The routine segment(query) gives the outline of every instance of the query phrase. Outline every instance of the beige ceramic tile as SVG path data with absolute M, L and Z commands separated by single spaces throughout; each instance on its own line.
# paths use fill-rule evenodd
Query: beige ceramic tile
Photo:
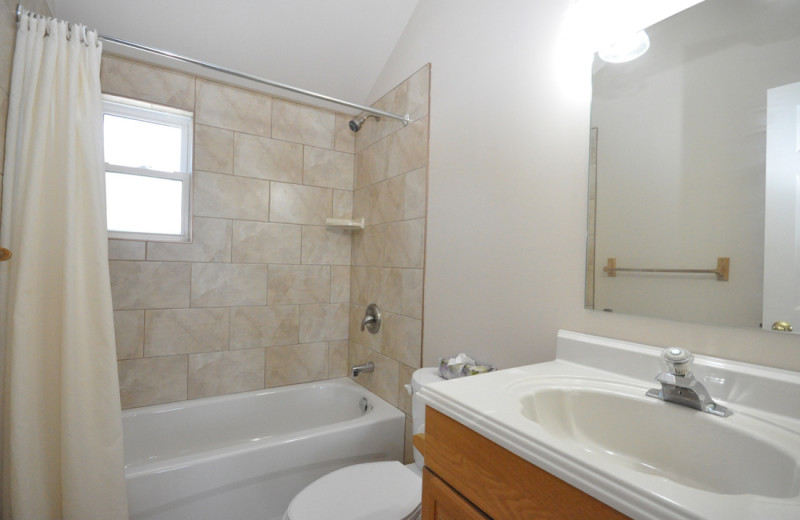
M 312 304 L 300 306 L 300 324 L 299 329 L 300 343 L 310 343 L 324 341 L 346 340 L 348 336 L 349 303 L 338 303 L 336 304 Z
M 147 259 L 153 261 L 229 262 L 231 258 L 231 221 L 223 219 L 202 217 L 193 217 L 192 243 L 147 242 Z
M 381 278 L 382 268 L 376 267 L 371 267 L 353 266 L 351 269 L 351 302 L 362 306 L 366 306 L 371 303 L 379 301 L 381 292 Z
M 197 124 L 194 128 L 194 160 L 193 165 L 194 169 L 212 172 L 229 174 L 233 173 L 234 141 L 234 132 L 228 130 Z
M 394 268 L 385 268 L 380 270 L 380 282 L 379 286 L 380 290 L 378 301 L 382 310 L 393 313 L 398 313 L 402 312 L 403 269 Z
M 303 169 L 303 184 L 352 191 L 354 178 L 354 155 L 350 153 L 339 152 L 316 147 L 306 146 L 304 150 Z
M 368 226 L 364 230 L 353 233 L 352 261 L 353 265 L 362 266 L 379 266 L 384 265 L 384 238 L 386 225 Z
M 103 92 L 111 94 L 154 103 L 190 111 L 194 111 L 195 99 L 195 81 L 193 76 L 162 68 L 156 67 L 139 62 L 104 54 L 101 69 L 101 86 Z
M 413 318 L 422 319 L 423 315 L 423 287 L 424 273 L 423 269 L 402 269 L 402 314 Z
M 117 360 L 139 358 L 143 357 L 144 325 L 144 310 L 133 310 L 131 311 L 114 311 L 114 325 L 115 329 Z
M 360 151 L 403 127 L 403 122 L 393 118 L 381 117 L 379 121 L 374 118 L 368 119 L 364 124 L 358 133 L 356 139 L 356 152 Z M 372 105 L 375 108 L 400 115 L 405 115 L 406 111 L 407 97 L 407 84 L 404 82 L 385 95 L 377 102 Z
M 427 164 L 428 156 L 428 118 L 424 117 L 388 137 L 387 166 L 387 176 L 392 177 L 423 167 Z
M 394 406 L 398 405 L 399 363 L 377 352 L 365 348 L 351 341 L 349 361 L 352 365 L 362 364 L 371 361 L 375 364 L 375 372 L 359 374 L 354 380 Z
M 244 221 L 235 221 L 233 225 L 233 261 L 241 263 L 280 263 L 291 264 L 300 262 L 301 254 L 301 232 L 302 226 L 297 225 Z
M 274 387 L 313 381 L 323 380 L 327 378 L 328 370 L 328 345 L 324 343 L 319 343 L 272 347 L 266 348 L 266 387 Z
M 342 341 L 334 341 L 328 343 L 328 378 L 333 378 L 346 377 L 350 375 L 350 368 L 348 362 L 348 340 Z
M 402 220 L 404 211 L 404 201 L 405 181 L 404 177 L 400 176 L 379 183 L 368 188 L 371 192 L 370 207 L 370 223 L 377 224 Z
M 269 305 L 290 304 L 329 303 L 331 284 L 329 266 L 302 265 L 269 265 L 269 277 L 268 300 Z
M 427 208 L 427 168 L 423 167 L 405 174 L 405 186 L 403 208 L 403 219 L 409 219 L 422 218 L 426 216 Z
M 332 189 L 283 183 L 272 182 L 270 190 L 270 204 L 269 221 L 276 222 L 316 225 L 325 225 L 325 220 L 332 215 Z
M 380 352 L 383 332 L 383 327 L 376 333 L 371 333 L 366 329 L 363 331 L 360 330 L 360 325 L 365 315 L 366 306 L 350 304 L 350 313 L 348 337 L 351 342 L 355 342 L 364 347 L 372 351 Z
M 109 260 L 145 260 L 146 243 L 142 241 L 126 240 L 108 239 L 108 252 Z
M 230 340 L 232 349 L 236 349 L 295 344 L 299 343 L 299 307 L 295 305 L 275 305 L 271 306 L 235 307 L 231 310 Z
M 351 267 L 348 265 L 344 266 L 331 266 L 331 303 L 348 303 L 350 300 L 350 279 Z
M 303 145 L 268 138 L 245 134 L 237 133 L 235 140 L 234 172 L 236 175 L 301 184 L 302 183 L 304 162 Z
M 114 310 L 123 310 L 165 308 L 180 308 L 189 306 L 191 267 L 190 263 L 161 262 L 118 261 L 109 261 L 111 280 L 111 286 Z
M 126 360 L 118 362 L 121 404 L 123 409 L 184 400 L 187 398 L 187 356 L 168 356 L 164 357 Z
M 189 356 L 188 369 L 188 398 L 192 399 L 247 391 L 258 390 L 264 388 L 264 362 L 265 356 L 263 348 L 211 353 L 196 354 Z
M 192 267 L 191 284 L 191 307 L 220 307 L 246 305 L 266 305 L 267 271 L 267 266 L 255 264 L 194 263 Z
M 350 231 L 330 229 L 318 226 L 302 226 L 302 264 L 317 264 L 350 265 L 352 240 Z
M 229 345 L 228 333 L 230 312 L 228 308 L 212 308 L 208 309 L 174 309 L 146 311 L 145 322 L 144 353 L 146 357 L 150 357 L 227 350 Z
M 372 106 L 376 108 L 399 115 L 405 115 L 407 112 L 408 88 L 408 81 L 404 81 L 386 94 Z M 395 132 L 404 127 L 403 122 L 396 119 L 383 117 L 377 126 L 381 138 L 385 137 Z
M 416 369 L 400 363 L 399 369 L 398 394 L 398 408 L 406 414 L 411 416 L 412 412 L 412 398 L 408 391 L 406 390 L 405 385 L 410 385 L 413 374 Z
M 349 219 L 354 217 L 353 212 L 353 195 L 352 191 L 337 190 L 333 190 L 333 207 L 332 218 L 344 218 Z M 364 215 L 359 215 L 354 218 L 360 218 Z
M 421 320 L 406 317 L 400 314 L 386 313 L 383 320 L 382 353 L 387 356 L 409 366 L 416 368 L 420 368 L 421 352 L 421 336 L 422 324 Z
M 428 63 L 408 79 L 408 89 L 407 112 L 409 114 L 411 121 L 415 121 L 427 115 L 429 107 L 430 74 L 432 69 Z
M 267 221 L 269 214 L 270 187 L 268 181 L 263 180 L 197 171 L 194 175 L 194 215 L 201 216 L 235 219 Z
M 361 188 L 381 181 L 387 178 L 387 140 L 383 139 L 374 144 L 357 153 L 356 157 L 355 188 Z
M 352 195 L 353 201 L 353 215 L 357 215 L 357 218 L 365 218 L 366 225 L 371 226 L 375 225 L 371 212 L 373 199 L 377 199 L 377 184 L 373 184 L 356 190 Z
M 268 137 L 270 136 L 272 101 L 271 97 L 253 92 L 209 81 L 197 79 L 196 121 L 201 124 Z
M 273 104 L 272 119 L 272 137 L 278 139 L 330 149 L 334 149 L 334 137 L 335 115 L 330 112 L 280 100 L 275 100 Z
M 352 118 L 351 116 L 347 116 L 338 114 L 335 117 L 334 142 L 334 149 L 341 152 L 354 153 L 355 151 L 355 134 L 349 127 L 349 122 Z
M 386 224 L 385 237 L 385 256 L 384 265 L 395 267 L 423 268 L 424 245 L 425 219 L 416 219 L 414 220 L 404 221 Z

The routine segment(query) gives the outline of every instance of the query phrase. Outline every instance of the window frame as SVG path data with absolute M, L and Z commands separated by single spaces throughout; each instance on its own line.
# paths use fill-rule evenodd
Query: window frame
M 109 239 L 188 243 L 192 240 L 192 183 L 193 127 L 193 112 L 122 97 L 103 94 L 103 119 L 106 114 L 153 123 L 177 127 L 181 128 L 181 152 L 180 163 L 181 171 L 168 172 L 140 167 L 123 166 L 106 162 L 104 157 L 105 172 L 181 181 L 182 185 L 181 190 L 181 234 L 154 233 L 107 230 Z

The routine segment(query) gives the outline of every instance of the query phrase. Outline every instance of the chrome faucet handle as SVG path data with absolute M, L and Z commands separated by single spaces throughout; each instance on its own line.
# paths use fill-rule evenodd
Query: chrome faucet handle
M 703 384 L 695 378 L 691 371 L 692 364 L 694 357 L 692 353 L 684 348 L 671 347 L 664 350 L 661 357 L 667 368 L 667 372 L 657 374 L 656 379 L 661 385 L 661 389 L 651 389 L 646 392 L 647 396 L 695 409 L 718 416 L 725 417 L 732 415 L 731 411 L 715 402 Z
M 661 356 L 666 365 L 667 371 L 668 372 L 677 376 L 687 376 L 691 373 L 691 369 L 694 358 L 693 354 L 688 350 L 677 347 L 668 347 L 663 351 Z
M 381 322 L 381 312 L 376 303 L 372 303 L 366 308 L 365 315 L 360 326 L 360 330 L 363 332 L 366 328 L 370 333 L 375 334 L 380 330 Z

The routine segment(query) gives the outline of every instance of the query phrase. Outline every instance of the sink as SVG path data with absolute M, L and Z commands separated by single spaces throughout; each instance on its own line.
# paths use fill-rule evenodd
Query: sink
M 769 437 L 762 436 L 759 431 L 745 430 L 740 421 L 713 416 L 688 408 L 646 397 L 642 388 L 589 380 L 542 379 L 536 382 L 532 391 L 520 398 L 521 410 L 524 417 L 539 424 L 547 433 L 608 461 L 647 474 L 660 476 L 690 487 L 722 494 L 748 494 L 783 498 L 796 496 L 800 490 L 800 472 L 795 457 L 781 446 L 798 444 L 797 437 L 776 428 Z M 769 429 L 769 425 L 761 425 L 760 430 Z
M 424 402 L 513 453 L 636 520 L 749 520 L 754 519 L 797 520 L 800 514 L 800 373 L 697 355 L 691 372 L 715 401 L 733 412 L 728 418 L 645 396 L 645 392 L 660 385 L 654 379 L 661 371 L 662 348 L 560 330 L 557 340 L 556 360 L 427 385 L 418 395 Z

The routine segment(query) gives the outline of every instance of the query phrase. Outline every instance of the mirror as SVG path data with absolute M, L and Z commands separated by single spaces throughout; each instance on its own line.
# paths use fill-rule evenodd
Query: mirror
M 765 267 L 765 241 L 782 243 L 783 250 L 771 256 L 800 258 L 800 220 L 796 206 L 793 215 L 775 209 L 767 187 L 768 111 L 768 93 L 779 87 L 800 82 L 800 2 L 793 0 L 706 0 L 647 29 L 651 44 L 648 53 L 634 61 L 620 64 L 605 63 L 594 57 L 586 283 L 586 308 L 726 326 L 770 329 L 775 321 L 791 322 L 800 307 L 800 265 L 772 262 L 768 253 Z M 769 285 L 784 285 L 784 310 L 766 312 L 772 305 Z M 769 123 L 770 128 L 784 124 L 797 134 L 799 101 L 788 110 L 790 122 Z M 797 155 L 800 138 L 795 134 L 790 144 Z M 794 191 L 799 190 L 800 177 L 793 173 Z M 800 333 L 800 317 L 794 327 Z M 800 194 L 794 193 L 795 207 Z

